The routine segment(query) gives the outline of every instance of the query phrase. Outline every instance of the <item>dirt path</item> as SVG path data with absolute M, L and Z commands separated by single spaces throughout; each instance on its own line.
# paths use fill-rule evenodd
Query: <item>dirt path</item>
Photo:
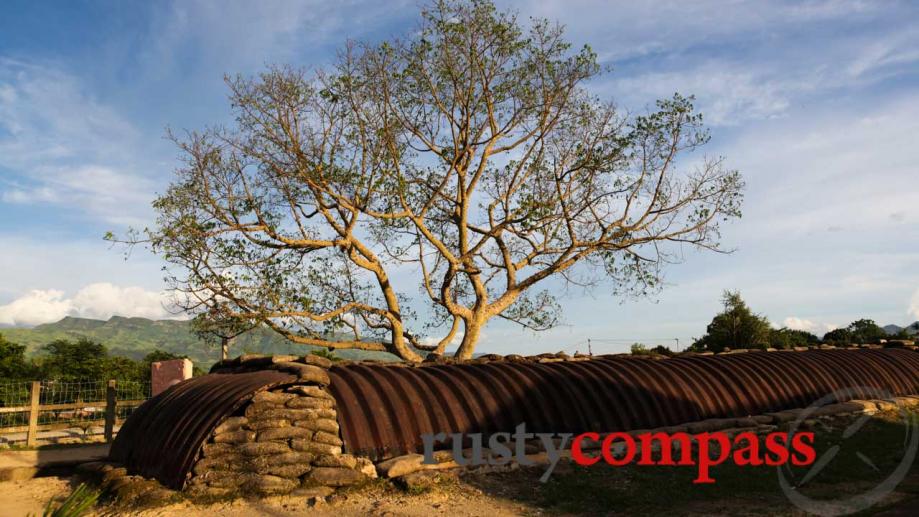
M 500 490 L 496 485 L 482 490 L 465 482 L 440 486 L 430 492 L 415 494 L 375 487 L 334 497 L 330 502 L 311 507 L 303 498 L 283 496 L 251 500 L 241 499 L 204 504 L 179 503 L 145 510 L 128 510 L 116 507 L 102 506 L 88 516 L 132 515 L 147 517 L 215 517 L 277 516 L 282 517 L 315 516 L 325 517 L 378 516 L 397 516 L 418 517 L 425 516 L 494 517 L 556 515 L 574 515 L 580 512 L 566 513 L 558 509 L 548 510 L 521 500 L 520 488 L 509 482 Z M 76 479 L 45 477 L 15 482 L 0 482 L 0 515 L 11 517 L 41 514 L 48 500 L 62 500 L 78 483 Z M 723 498 L 671 508 L 676 515 L 804 515 L 801 511 L 767 498 Z M 903 487 L 907 492 L 892 492 L 881 507 L 874 510 L 879 515 L 895 517 L 919 514 L 919 497 L 909 491 L 919 483 L 919 479 L 908 479 Z M 497 480 L 484 476 L 475 482 L 492 484 Z M 644 512 L 625 511 L 624 515 L 648 515 Z M 615 504 L 606 510 L 619 514 Z
M 371 493 L 352 494 L 343 499 L 317 506 L 309 506 L 302 498 L 280 497 L 257 500 L 239 500 L 209 505 L 194 505 L 183 503 L 138 513 L 143 517 L 170 516 L 211 517 L 217 513 L 221 517 L 239 517 L 255 515 L 282 516 L 304 516 L 343 517 L 372 515 L 381 516 L 400 516 L 417 517 L 437 515 L 468 517 L 503 517 L 523 515 L 540 515 L 539 511 L 517 503 L 499 500 L 480 493 L 466 493 L 437 491 L 429 494 L 397 496 L 389 494 L 376 497 Z
M 11 517 L 17 517 L 29 515 L 41 515 L 48 501 L 57 497 L 62 498 L 69 494 L 72 488 L 70 480 L 65 478 L 43 477 L 21 481 L 0 482 L 0 515 Z
M 252 500 L 239 499 L 208 504 L 193 504 L 184 502 L 146 510 L 127 512 L 123 509 L 114 509 L 115 514 L 149 517 L 181 516 L 194 517 L 246 517 L 256 515 L 293 517 L 302 516 L 343 517 L 372 515 L 381 516 L 407 516 L 416 517 L 438 515 L 469 517 L 504 517 L 522 515 L 540 515 L 539 511 L 522 504 L 493 498 L 472 487 L 447 487 L 443 489 L 419 495 L 411 495 L 393 491 L 372 489 L 336 497 L 332 502 L 310 507 L 304 499 L 284 496 Z M 0 482 L 0 514 L 4 517 L 22 517 L 31 514 L 40 516 L 49 499 L 62 500 L 78 483 L 75 479 L 44 477 L 24 481 Z M 110 515 L 113 509 L 102 507 L 95 515 Z
M 79 463 L 98 460 L 108 456 L 109 444 L 101 444 L 99 445 L 84 445 L 72 447 L 52 448 L 45 448 L 32 450 L 10 451 L 0 452 L 0 469 L 12 467 L 39 467 L 50 464 L 71 463 Z

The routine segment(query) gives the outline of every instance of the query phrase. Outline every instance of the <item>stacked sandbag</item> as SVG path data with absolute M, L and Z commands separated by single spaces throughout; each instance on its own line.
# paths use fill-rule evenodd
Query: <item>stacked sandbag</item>
M 299 380 L 296 384 L 256 393 L 249 403 L 217 426 L 201 450 L 200 457 L 192 469 L 188 486 L 190 491 L 213 495 L 237 493 L 275 494 L 288 493 L 301 489 L 312 490 L 316 487 L 340 487 L 356 484 L 377 474 L 370 460 L 343 454 L 336 409 L 336 402 L 327 389 L 329 378 L 326 370 L 332 365 L 328 359 L 312 355 L 301 358 L 289 356 L 246 356 L 216 365 L 212 373 L 241 373 L 250 369 L 276 369 L 296 374 Z

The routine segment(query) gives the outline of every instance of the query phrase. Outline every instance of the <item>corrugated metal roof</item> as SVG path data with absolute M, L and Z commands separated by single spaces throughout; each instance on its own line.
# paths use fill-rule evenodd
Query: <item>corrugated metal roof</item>
M 204 375 L 179 383 L 147 401 L 136 409 L 122 426 L 111 448 L 110 458 L 125 465 L 134 473 L 159 480 L 163 485 L 176 489 L 182 488 L 203 444 L 216 426 L 240 407 L 257 392 L 297 381 L 297 376 L 270 370 L 249 373 Z
M 586 361 L 534 362 L 499 362 L 411 367 L 354 364 L 335 366 L 330 370 L 331 391 L 337 400 L 342 436 L 347 451 L 381 458 L 420 451 L 422 433 L 476 433 L 511 432 L 523 421 L 529 432 L 602 432 L 654 428 L 711 418 L 745 416 L 806 406 L 838 389 L 855 388 L 846 399 L 875 397 L 863 388 L 883 389 L 895 396 L 919 393 L 919 353 L 900 349 L 861 349 L 857 350 L 814 350 L 803 352 L 753 352 L 712 356 L 682 356 L 659 361 L 607 356 Z
M 855 389 L 839 400 L 877 397 L 871 390 L 883 390 L 894 396 L 919 394 L 919 353 L 900 349 L 862 349 L 858 350 L 815 350 L 804 352 L 754 352 L 714 356 L 680 356 L 662 361 L 608 356 L 585 361 L 533 362 L 496 361 L 478 364 L 425 365 L 417 368 L 358 363 L 337 365 L 330 370 L 330 390 L 338 402 L 338 416 L 345 450 L 378 459 L 422 450 L 422 433 L 477 433 L 512 432 L 519 423 L 526 422 L 528 432 L 571 433 L 645 429 L 721 417 L 738 417 L 805 406 L 840 389 Z M 182 488 L 202 446 L 215 427 L 259 391 L 296 382 L 296 376 L 271 370 L 247 373 L 206 375 L 178 384 L 140 406 L 122 427 L 112 447 L 111 457 L 143 476 L 155 478 L 171 488 Z

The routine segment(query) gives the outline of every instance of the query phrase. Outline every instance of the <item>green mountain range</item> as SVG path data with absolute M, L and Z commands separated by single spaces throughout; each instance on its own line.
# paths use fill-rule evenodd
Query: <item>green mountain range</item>
M 173 320 L 151 320 L 146 318 L 114 316 L 107 321 L 82 318 L 67 317 L 55 323 L 44 324 L 29 328 L 0 328 L 0 333 L 9 341 L 27 346 L 27 356 L 34 356 L 40 354 L 42 346 L 58 339 L 73 339 L 85 337 L 105 345 L 112 355 L 119 355 L 138 360 L 155 349 L 187 356 L 197 365 L 206 369 L 220 358 L 219 346 L 210 345 L 200 340 L 192 331 L 189 322 Z M 269 329 L 259 328 L 238 337 L 231 344 L 230 357 L 245 353 L 278 354 L 293 354 L 302 355 L 321 348 L 293 343 Z M 335 355 L 344 359 L 359 360 L 371 359 L 391 361 L 399 360 L 396 356 L 387 353 L 347 349 L 334 351 Z

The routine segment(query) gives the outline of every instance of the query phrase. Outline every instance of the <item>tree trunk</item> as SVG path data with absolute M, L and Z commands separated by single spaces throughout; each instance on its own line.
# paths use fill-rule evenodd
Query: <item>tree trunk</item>
M 480 335 L 483 317 L 475 319 L 464 320 L 464 333 L 462 341 L 455 355 L 456 358 L 464 361 L 471 359 Z
M 221 339 L 221 360 L 224 361 L 228 360 L 230 339 L 231 338 L 223 337 Z
M 401 323 L 397 321 L 393 322 L 392 343 L 392 352 L 403 359 L 410 362 L 421 362 L 422 358 L 411 348 L 408 345 L 404 337 L 404 330 Z

